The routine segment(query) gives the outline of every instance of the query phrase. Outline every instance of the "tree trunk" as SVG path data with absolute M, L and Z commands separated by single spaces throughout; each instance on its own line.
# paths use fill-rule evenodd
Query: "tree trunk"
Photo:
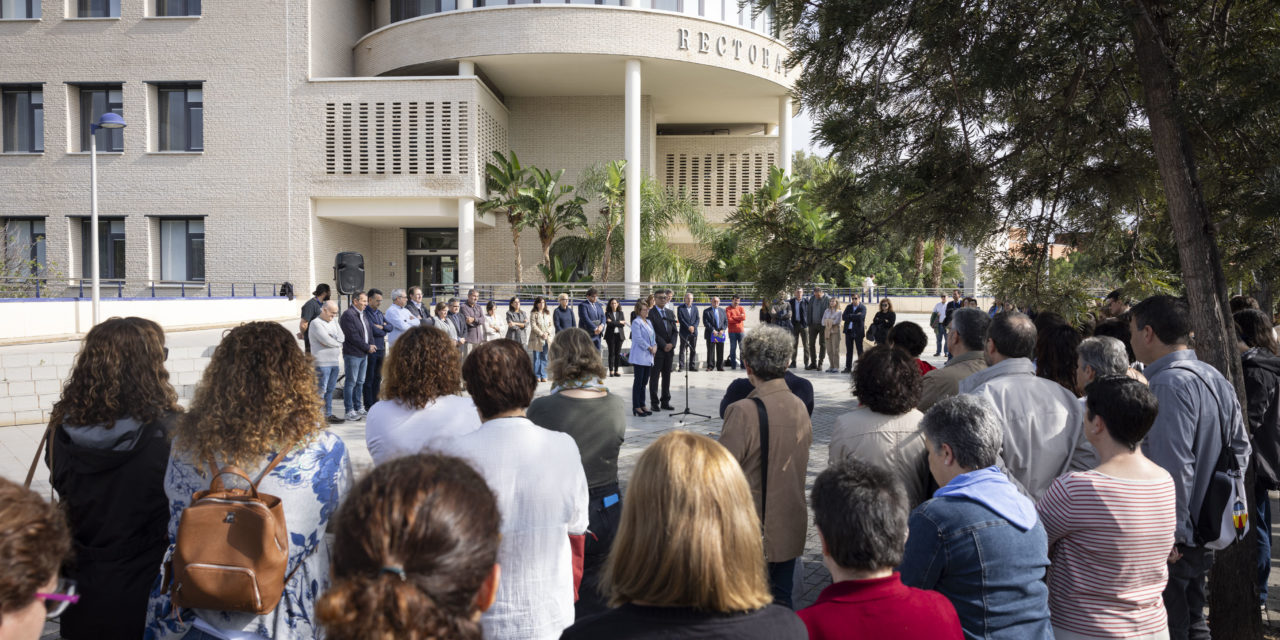
M 602 259 L 602 265 L 601 282 L 609 282 L 608 278 L 610 265 L 611 251 L 611 246 L 610 242 L 613 229 L 610 226 L 606 231 L 604 239 L 604 251 Z
M 913 268 L 912 275 L 911 286 L 917 286 L 922 283 L 923 270 L 923 266 L 925 255 L 925 240 L 923 236 L 916 236 L 914 243 L 912 257 L 912 262 Z
M 942 285 L 943 263 L 947 247 L 945 239 L 941 233 L 937 233 L 934 238 L 933 243 L 931 286 L 935 289 L 939 289 Z
M 1219 370 L 1235 387 L 1243 407 L 1243 375 L 1228 306 L 1227 287 L 1217 244 L 1217 232 L 1207 209 L 1197 175 L 1194 151 L 1184 123 L 1179 120 L 1176 72 L 1168 56 L 1173 54 L 1166 45 L 1168 34 L 1166 8 L 1162 0 L 1133 0 L 1136 61 L 1144 92 L 1145 109 L 1151 131 L 1153 148 L 1169 209 L 1169 217 L 1174 230 L 1190 310 L 1196 355 Z M 1223 640 L 1260 638 L 1262 630 L 1256 581 L 1256 546 L 1252 526 L 1244 541 L 1218 553 L 1210 575 L 1211 612 L 1210 619 L 1214 637 Z
M 514 252 L 515 279 L 516 283 L 522 283 L 522 258 L 520 244 L 520 231 L 517 225 L 508 218 L 510 224 L 511 222 L 511 230 L 513 238 Z

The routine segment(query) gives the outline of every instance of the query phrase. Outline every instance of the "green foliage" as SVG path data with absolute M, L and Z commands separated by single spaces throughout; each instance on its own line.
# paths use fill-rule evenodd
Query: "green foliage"
M 553 283 L 582 282 L 591 281 L 590 277 L 580 277 L 576 265 L 571 263 L 562 263 L 559 256 L 553 256 L 549 265 L 545 264 L 538 265 L 539 270 L 543 276 L 545 281 Z
M 586 218 L 582 207 L 588 202 L 584 197 L 572 195 L 575 187 L 560 183 L 564 169 L 554 172 L 533 167 L 530 171 L 531 177 L 527 184 L 519 189 L 521 206 L 528 212 L 522 226 L 535 228 L 542 246 L 542 265 L 551 265 L 550 247 L 560 230 L 570 230 L 586 225 Z
M 493 162 L 486 162 L 486 190 L 489 197 L 477 204 L 478 213 L 492 212 L 503 215 L 506 219 L 513 234 L 515 274 L 516 282 L 522 282 L 523 270 L 519 238 L 530 212 L 527 199 L 520 193 L 529 183 L 530 169 L 521 165 L 514 151 L 507 155 L 493 151 Z

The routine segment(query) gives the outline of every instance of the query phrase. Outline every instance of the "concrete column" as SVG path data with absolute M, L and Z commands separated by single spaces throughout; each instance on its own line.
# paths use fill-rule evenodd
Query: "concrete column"
M 790 175 L 792 170 L 792 110 L 791 97 L 788 93 L 779 98 L 779 120 L 778 129 L 779 161 L 778 165 L 784 174 Z
M 460 285 L 475 283 L 475 201 L 470 198 L 458 198 L 458 254 L 459 268 L 458 281 Z
M 639 7 L 639 0 L 623 0 L 623 6 L 628 7 Z
M 475 76 L 475 66 L 474 62 L 466 61 L 459 61 L 458 74 L 459 77 Z
M 625 62 L 624 127 L 625 189 L 624 214 L 624 280 L 630 285 L 634 285 L 640 281 L 640 236 L 641 134 L 641 61 L 633 59 Z M 627 297 L 639 296 L 638 286 L 627 286 Z
M 461 11 L 464 10 L 469 10 L 474 8 L 473 0 L 457 0 L 457 10 Z

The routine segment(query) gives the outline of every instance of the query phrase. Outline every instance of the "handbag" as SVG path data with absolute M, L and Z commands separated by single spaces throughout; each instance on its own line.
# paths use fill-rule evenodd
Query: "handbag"
M 1247 495 L 1245 485 L 1245 475 L 1230 445 L 1229 427 L 1224 421 L 1220 435 L 1221 441 L 1220 452 L 1198 513 L 1193 518 L 1193 533 L 1195 543 L 1201 547 L 1213 550 L 1221 550 L 1243 539 L 1248 529 Z M 1175 363 L 1171 367 L 1190 372 L 1204 384 L 1221 408 L 1221 399 L 1212 385 L 1195 369 Z

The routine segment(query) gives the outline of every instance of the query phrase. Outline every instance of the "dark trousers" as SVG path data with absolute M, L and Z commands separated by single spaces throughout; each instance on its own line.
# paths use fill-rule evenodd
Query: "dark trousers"
M 946 335 L 947 329 L 943 324 L 939 323 L 935 330 L 936 341 L 935 356 L 939 356 L 943 354 L 944 350 L 948 351 L 946 341 Z
M 643 409 L 645 406 L 645 388 L 649 380 L 651 368 L 653 367 L 644 365 L 632 365 L 634 376 L 632 394 L 633 399 L 632 406 L 633 409 Z
M 608 610 L 608 598 L 600 589 L 601 576 L 621 517 L 622 505 L 617 482 L 589 489 L 589 526 L 585 541 L 583 573 L 579 590 L 579 598 L 575 605 L 575 620 Z
M 385 355 L 385 351 L 380 351 L 369 354 L 367 361 L 367 368 L 362 393 L 364 403 L 363 407 L 367 411 L 378 399 L 382 379 L 381 374 L 381 370 Z
M 1207 576 L 1213 563 L 1213 550 L 1178 545 L 1178 551 L 1183 555 L 1179 561 L 1169 566 L 1169 578 L 1162 598 L 1167 612 L 1170 640 L 1208 640 L 1210 635 L 1204 611 L 1206 600 L 1206 586 Z
M 846 347 L 845 369 L 851 369 L 853 361 L 853 353 L 856 347 L 857 356 L 860 360 L 863 354 L 863 336 L 859 334 L 845 333 Z
M 654 357 L 654 363 L 649 376 L 649 384 L 650 404 L 655 408 L 662 404 L 670 404 L 670 383 L 675 350 L 665 351 L 660 346 Z M 659 396 L 659 386 L 662 388 Z
M 1253 517 L 1258 543 L 1258 581 L 1260 593 L 1260 606 L 1267 605 L 1268 589 L 1267 584 L 1271 567 L 1271 525 L 1270 502 L 1268 489 L 1261 481 L 1255 485 L 1256 507 Z
M 769 581 L 771 592 L 774 598 L 774 603 L 789 608 L 793 608 L 792 595 L 794 584 L 794 573 L 797 560 L 793 558 L 787 561 L 767 563 Z
M 799 326 L 792 324 L 793 344 L 793 356 L 790 367 L 797 367 L 797 360 L 803 349 L 803 361 L 806 367 L 810 365 L 810 352 L 807 340 L 803 339 L 805 332 L 805 327 L 802 325 Z
M 820 325 L 810 325 L 808 329 L 806 347 L 806 356 L 814 366 L 820 369 L 824 358 L 825 352 L 823 335 L 824 327 Z
M 678 364 L 682 367 L 688 367 L 692 370 L 696 370 L 696 348 L 697 342 L 696 335 L 689 334 L 682 329 L 679 338 L 679 342 L 680 360 Z
M 714 368 L 719 369 L 723 368 L 724 354 L 724 342 L 715 342 L 709 339 L 706 341 L 707 361 L 707 369 L 709 370 Z
M 605 341 L 608 351 L 607 367 L 610 372 L 616 372 L 620 366 L 621 360 L 620 354 L 621 350 L 622 338 L 620 334 L 615 333 L 606 336 Z

